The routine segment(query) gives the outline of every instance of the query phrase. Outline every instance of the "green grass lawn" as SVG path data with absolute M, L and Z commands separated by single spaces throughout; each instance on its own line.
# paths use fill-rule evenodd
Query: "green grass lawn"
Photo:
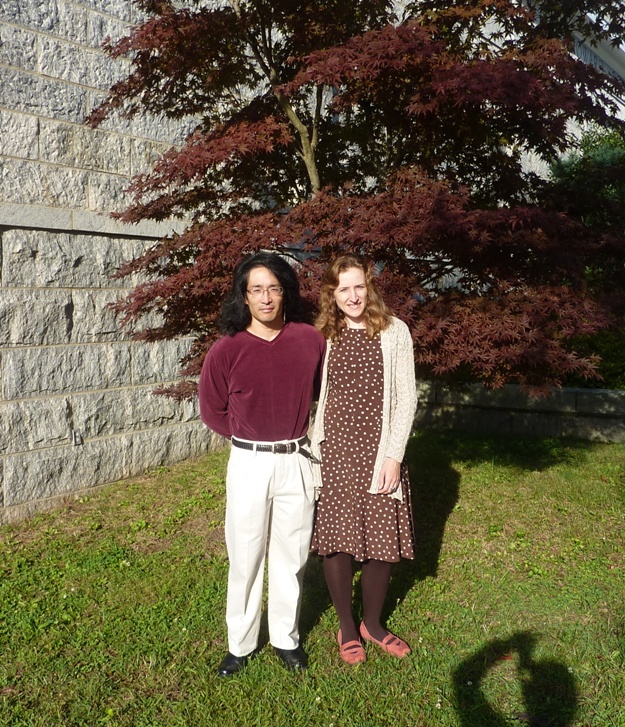
M 319 559 L 312 557 L 307 571 L 301 626 L 311 665 L 303 676 L 285 671 L 267 644 L 242 674 L 224 681 L 215 672 L 226 649 L 224 616 L 227 566 L 223 536 L 226 451 L 105 487 L 55 512 L 0 529 L 0 725 L 152 727 L 222 725 L 474 727 L 534 726 L 625 727 L 625 445 L 605 445 L 537 439 L 495 439 L 423 432 L 409 444 L 419 557 L 396 567 L 388 600 L 388 625 L 412 645 L 413 655 L 400 662 L 368 646 L 369 661 L 353 669 L 341 663 L 336 642 L 337 621 L 328 599 Z

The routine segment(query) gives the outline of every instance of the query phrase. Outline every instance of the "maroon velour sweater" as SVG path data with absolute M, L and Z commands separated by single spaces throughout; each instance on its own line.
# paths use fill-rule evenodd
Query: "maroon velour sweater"
M 301 438 L 308 432 L 310 402 L 318 395 L 326 339 L 314 328 L 308 324 L 288 322 L 271 342 L 245 331 L 219 339 L 210 349 L 205 359 L 199 382 L 199 402 L 202 421 L 212 430 L 225 437 L 233 436 L 247 440 L 268 442 Z

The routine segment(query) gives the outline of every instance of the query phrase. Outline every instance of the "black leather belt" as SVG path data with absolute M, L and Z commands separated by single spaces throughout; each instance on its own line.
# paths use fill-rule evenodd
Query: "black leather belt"
M 302 454 L 309 455 L 309 453 L 299 448 L 308 442 L 307 437 L 304 437 L 298 440 L 287 442 L 263 443 L 259 443 L 243 441 L 232 437 L 231 440 L 233 446 L 247 450 L 254 450 L 258 452 L 270 452 L 276 454 L 289 454 L 301 451 Z

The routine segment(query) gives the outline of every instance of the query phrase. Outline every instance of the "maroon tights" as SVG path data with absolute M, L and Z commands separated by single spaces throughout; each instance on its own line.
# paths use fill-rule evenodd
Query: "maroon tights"
M 343 643 L 353 640 L 359 639 L 358 629 L 355 623 L 352 608 L 352 563 L 353 557 L 349 554 L 338 552 L 323 557 L 325 579 L 339 619 Z M 384 561 L 370 559 L 362 563 L 361 583 L 363 606 L 363 620 L 369 632 L 375 639 L 381 640 L 389 633 L 381 624 L 380 619 L 389 584 L 392 564 Z

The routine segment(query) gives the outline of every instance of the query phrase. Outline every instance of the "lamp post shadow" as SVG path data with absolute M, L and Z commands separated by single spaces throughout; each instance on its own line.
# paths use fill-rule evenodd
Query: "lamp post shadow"
M 456 706 L 462 727 L 509 727 L 511 720 L 535 727 L 566 727 L 573 724 L 578 710 L 578 691 L 575 679 L 563 663 L 552 659 L 534 660 L 533 653 L 538 638 L 530 632 L 517 632 L 507 639 L 499 639 L 491 641 L 461 663 L 453 673 Z M 521 685 L 525 711 L 514 715 L 503 715 L 490 703 L 483 690 L 482 683 L 490 670 L 503 660 L 514 658 L 515 654 L 517 662 L 516 669 Z

